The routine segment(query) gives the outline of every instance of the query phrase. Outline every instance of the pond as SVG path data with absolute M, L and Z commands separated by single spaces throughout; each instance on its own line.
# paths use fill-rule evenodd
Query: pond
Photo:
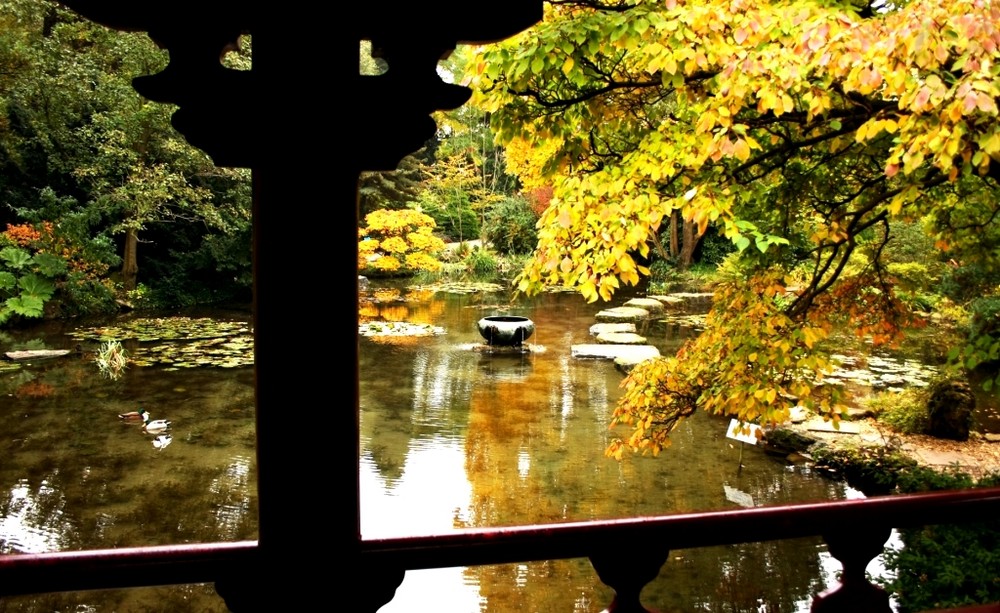
M 117 381 L 102 377 L 90 352 L 99 342 L 70 336 L 81 329 L 107 329 L 128 319 L 111 322 L 54 322 L 3 335 L 3 350 L 48 348 L 74 351 L 65 357 L 1 364 L 0 393 L 0 554 L 255 539 L 257 526 L 253 366 L 219 357 L 213 361 L 230 367 L 196 364 L 212 352 L 195 341 L 165 340 L 170 335 L 162 331 L 157 340 L 123 340 L 128 353 L 148 366 L 131 365 Z M 105 611 L 226 611 L 211 585 L 13 597 L 0 601 L 0 612 Z M 172 420 L 169 444 L 156 446 L 158 435 L 143 433 L 139 423 L 122 423 L 117 414 L 145 407 L 155 419 Z M 192 313 L 191 321 L 230 322 L 248 331 L 249 313 L 212 311 L 210 321 Z M 221 334 L 215 344 L 235 341 L 242 335 L 207 331 L 203 335 Z
M 726 438 L 726 422 L 698 413 L 675 432 L 672 446 L 657 458 L 631 457 L 620 463 L 603 456 L 612 433 L 608 426 L 623 375 L 607 360 L 573 358 L 572 345 L 593 342 L 589 330 L 601 305 L 588 305 L 576 294 L 547 294 L 531 300 L 512 301 L 506 292 L 405 291 L 372 285 L 360 307 L 364 321 L 396 322 L 396 334 L 360 338 L 361 474 L 362 530 L 365 537 L 439 533 L 465 527 L 489 527 L 720 509 L 861 496 L 850 488 Z M 4 349 L 71 349 L 66 357 L 9 364 L 0 376 L 0 554 L 252 539 L 257 535 L 252 368 L 246 360 L 249 313 L 214 310 L 184 315 L 204 326 L 200 341 L 181 340 L 149 323 L 122 327 L 130 321 L 49 323 L 3 336 Z M 644 601 L 663 610 L 806 612 L 814 594 L 828 586 L 839 568 L 817 538 L 672 552 L 659 578 L 644 591 Z M 439 611 L 599 611 L 610 602 L 611 591 L 598 582 L 587 560 L 559 560 L 540 563 L 410 572 L 385 612 L 434 608 Z M 210 584 L 10 598 L 0 601 L 0 612 L 48 611 L 226 610 Z M 536 325 L 523 354 L 484 350 L 476 322 L 485 315 L 528 316 Z M 100 375 L 92 351 L 104 336 L 121 337 L 133 361 L 120 379 Z M 664 354 L 696 332 L 696 320 L 682 318 L 669 324 L 655 323 L 640 330 Z M 118 418 L 118 414 L 142 407 L 173 424 L 168 445 Z M 621 543 L 624 557 L 645 544 Z
M 463 527 L 488 527 L 661 514 L 845 498 L 861 494 L 802 467 L 790 466 L 725 437 L 728 421 L 697 413 L 672 435 L 673 445 L 657 458 L 632 456 L 621 463 L 603 456 L 611 435 L 609 422 L 623 376 L 610 361 L 573 358 L 573 345 L 595 342 L 589 331 L 602 305 L 588 305 L 576 294 L 552 294 L 512 304 L 504 293 L 399 292 L 370 286 L 362 318 L 426 324 L 439 327 L 427 336 L 374 336 L 361 338 L 361 470 L 362 534 L 368 537 L 439 533 Z M 825 588 L 838 568 L 818 539 L 799 540 L 672 552 L 659 578 L 644 591 L 645 602 L 662 610 L 749 611 L 808 611 L 813 595 Z M 600 611 L 610 602 L 611 590 L 599 584 L 587 560 L 559 560 L 538 563 L 410 572 L 384 612 L 420 610 L 432 603 L 436 611 Z M 485 315 L 528 316 L 536 326 L 525 353 L 485 350 L 476 324 Z M 663 354 L 673 350 L 694 331 L 689 324 L 652 324 L 641 330 Z M 642 548 L 644 543 L 622 543 L 622 557 Z

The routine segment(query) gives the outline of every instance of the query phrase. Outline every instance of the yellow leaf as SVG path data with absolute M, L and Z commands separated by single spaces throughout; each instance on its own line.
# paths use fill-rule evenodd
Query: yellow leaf
M 568 77 L 575 64 L 574 58 L 568 56 L 562 66 L 562 72 Z
M 742 163 L 749 159 L 751 152 L 748 143 L 743 139 L 738 139 L 734 144 L 734 154 Z

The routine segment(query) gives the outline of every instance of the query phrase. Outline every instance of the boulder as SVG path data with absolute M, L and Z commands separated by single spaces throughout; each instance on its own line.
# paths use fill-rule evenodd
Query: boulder
M 932 387 L 928 402 L 930 421 L 927 434 L 935 437 L 960 441 L 968 440 L 972 422 L 972 414 L 975 407 L 975 397 L 969 384 L 965 381 L 952 379 L 939 382 Z

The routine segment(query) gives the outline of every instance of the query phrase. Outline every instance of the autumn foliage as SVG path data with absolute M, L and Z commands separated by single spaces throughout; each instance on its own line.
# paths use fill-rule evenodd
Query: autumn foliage
M 819 393 L 829 360 L 825 342 L 835 325 L 846 325 L 877 344 L 897 341 L 909 318 L 882 257 L 894 223 L 928 218 L 938 246 L 996 259 L 996 250 L 976 247 L 1000 213 L 1000 125 L 998 121 L 1000 6 L 984 0 L 920 0 L 904 3 L 842 1 L 684 0 L 583 1 L 550 3 L 544 22 L 512 40 L 483 49 L 469 67 L 479 106 L 491 114 L 496 136 L 518 153 L 514 166 L 526 185 L 553 185 L 553 197 L 539 224 L 539 248 L 519 279 L 519 289 L 533 293 L 550 284 L 576 288 L 589 300 L 609 300 L 621 285 L 639 283 L 657 237 L 675 212 L 701 236 L 710 225 L 738 247 L 743 276 L 721 288 L 705 331 L 673 357 L 643 366 L 628 377 L 615 420 L 632 425 L 633 435 L 610 450 L 660 450 L 670 429 L 696 406 L 750 421 L 777 421 L 796 402 L 835 418 L 838 399 Z
M 419 271 L 437 271 L 442 266 L 435 256 L 444 248 L 444 242 L 432 234 L 436 224 L 432 218 L 415 210 L 392 210 L 380 209 L 366 215 L 364 224 L 359 230 L 358 269 L 369 274 L 391 275 L 410 274 Z

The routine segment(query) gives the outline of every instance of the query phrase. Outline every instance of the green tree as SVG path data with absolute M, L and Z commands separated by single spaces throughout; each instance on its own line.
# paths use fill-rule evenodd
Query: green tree
M 0 4 L 0 184 L 4 194 L 6 221 L 53 222 L 55 233 L 104 264 L 122 263 L 121 280 L 126 290 L 136 286 L 139 257 L 137 248 L 143 236 L 152 254 L 145 262 L 162 269 L 190 263 L 192 254 L 200 253 L 207 267 L 215 270 L 200 281 L 218 288 L 220 277 L 244 285 L 249 269 L 249 172 L 215 168 L 204 154 L 185 143 L 169 124 L 171 107 L 143 100 L 130 85 L 133 76 L 154 73 L 164 68 L 167 57 L 147 36 L 112 31 L 84 20 L 54 4 L 40 0 L 13 0 Z M 242 49 L 225 57 L 226 64 L 249 69 L 249 38 Z M 168 224 L 170 238 L 181 238 L 170 250 L 151 243 Z M 120 258 L 106 249 L 117 242 L 120 246 Z
M 536 291 L 548 283 L 578 288 L 588 300 L 609 299 L 621 283 L 634 284 L 649 271 L 641 264 L 670 216 L 679 215 L 698 237 L 712 224 L 738 248 L 742 261 L 718 295 L 705 333 L 687 344 L 677 359 L 649 363 L 630 374 L 615 418 L 633 425 L 633 435 L 610 449 L 661 450 L 671 429 L 697 405 L 746 420 L 780 421 L 794 402 L 802 402 L 836 418 L 841 406 L 836 393 L 810 383 L 829 363 L 822 344 L 835 325 L 847 325 L 878 343 L 896 341 L 909 319 L 882 257 L 893 223 L 970 207 L 984 223 L 996 217 L 1000 125 L 997 120 L 996 33 L 1000 7 L 974 0 L 918 1 L 898 4 L 844 0 L 822 3 L 805 0 L 720 2 L 581 0 L 549 3 L 543 23 L 513 39 L 484 49 L 467 67 L 482 107 L 500 139 L 552 152 L 547 158 L 521 171 L 554 184 L 554 199 L 541 220 L 538 250 L 519 280 L 520 290 Z M 939 224 L 939 247 L 957 239 L 953 226 Z M 959 193 L 978 195 L 961 201 Z

